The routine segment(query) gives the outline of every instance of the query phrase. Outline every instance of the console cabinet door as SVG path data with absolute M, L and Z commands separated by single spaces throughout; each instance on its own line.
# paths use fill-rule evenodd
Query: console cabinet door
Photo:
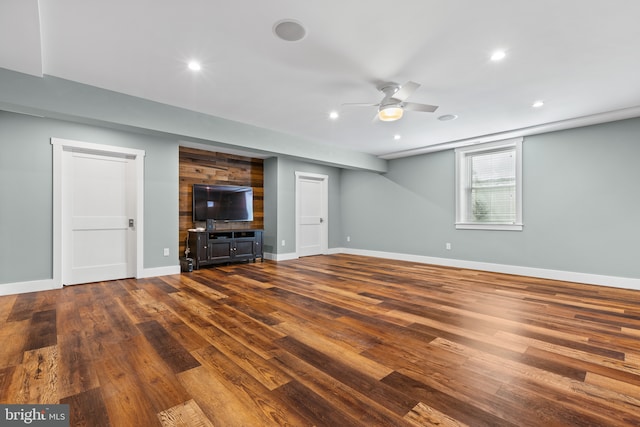
M 238 260 L 249 259 L 255 259 L 255 238 L 251 237 L 252 238 L 236 238 L 235 241 L 234 259 Z
M 207 263 L 209 259 L 208 239 L 201 233 L 193 233 L 189 233 L 188 243 L 190 251 L 190 255 L 194 261 L 194 268 L 197 269 L 202 265 Z
M 209 260 L 209 256 L 208 241 L 204 235 L 198 233 L 197 238 L 197 242 L 196 255 L 199 262 L 205 262 Z
M 210 258 L 211 261 L 220 260 L 229 260 L 233 255 L 233 239 L 225 239 L 217 240 L 211 239 L 210 241 L 209 239 Z

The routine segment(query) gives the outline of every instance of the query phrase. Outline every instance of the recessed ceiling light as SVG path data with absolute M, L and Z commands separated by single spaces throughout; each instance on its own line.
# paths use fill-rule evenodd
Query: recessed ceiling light
M 449 121 L 454 120 L 458 118 L 458 116 L 453 114 L 447 114 L 438 117 L 438 120 L 443 121 Z
M 395 135 L 394 136 L 394 140 L 399 140 L 401 139 L 401 135 L 397 134 Z
M 201 70 L 201 66 L 199 62 L 195 61 L 190 61 L 188 64 L 188 68 L 193 71 L 199 71 Z
M 535 101 L 532 105 L 533 108 L 539 108 L 543 106 L 544 106 L 544 102 L 541 100 L 537 100 L 539 101 Z
M 273 31 L 276 36 L 281 39 L 289 42 L 298 41 L 304 38 L 306 34 L 306 29 L 297 21 L 289 19 L 287 19 L 276 22 L 273 27 Z
M 333 120 L 337 119 L 338 117 L 339 119 L 339 115 L 338 112 L 334 111 L 331 111 L 329 114 L 329 118 Z
M 493 52 L 490 58 L 493 61 L 499 61 L 505 58 L 506 54 L 507 53 L 503 50 L 498 50 Z

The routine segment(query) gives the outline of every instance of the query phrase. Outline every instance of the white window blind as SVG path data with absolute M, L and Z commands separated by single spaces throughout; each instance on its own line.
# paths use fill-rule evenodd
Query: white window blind
M 468 218 L 478 222 L 507 223 L 516 223 L 516 182 L 515 149 L 506 150 L 466 156 L 471 171 L 468 189 L 470 198 Z
M 456 150 L 456 228 L 464 228 L 522 230 L 522 219 L 521 150 L 522 138 L 512 140 L 502 141 L 470 147 L 461 148 Z

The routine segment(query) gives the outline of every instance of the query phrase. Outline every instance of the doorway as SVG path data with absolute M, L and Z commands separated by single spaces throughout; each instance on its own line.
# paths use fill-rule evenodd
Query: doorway
M 63 285 L 68 285 L 140 276 L 142 269 L 143 167 L 144 151 L 53 138 L 54 154 L 54 279 Z
M 319 174 L 296 172 L 296 250 L 298 257 L 324 254 L 328 253 L 328 176 Z

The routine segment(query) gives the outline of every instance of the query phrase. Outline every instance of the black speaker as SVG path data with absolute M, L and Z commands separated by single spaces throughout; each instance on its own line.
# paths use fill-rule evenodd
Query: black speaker
M 211 219 L 207 219 L 206 222 L 206 230 L 209 231 L 214 231 L 215 229 L 215 220 Z
M 181 271 L 184 272 L 192 272 L 193 270 L 193 259 L 191 258 L 181 258 L 180 261 L 181 267 Z

